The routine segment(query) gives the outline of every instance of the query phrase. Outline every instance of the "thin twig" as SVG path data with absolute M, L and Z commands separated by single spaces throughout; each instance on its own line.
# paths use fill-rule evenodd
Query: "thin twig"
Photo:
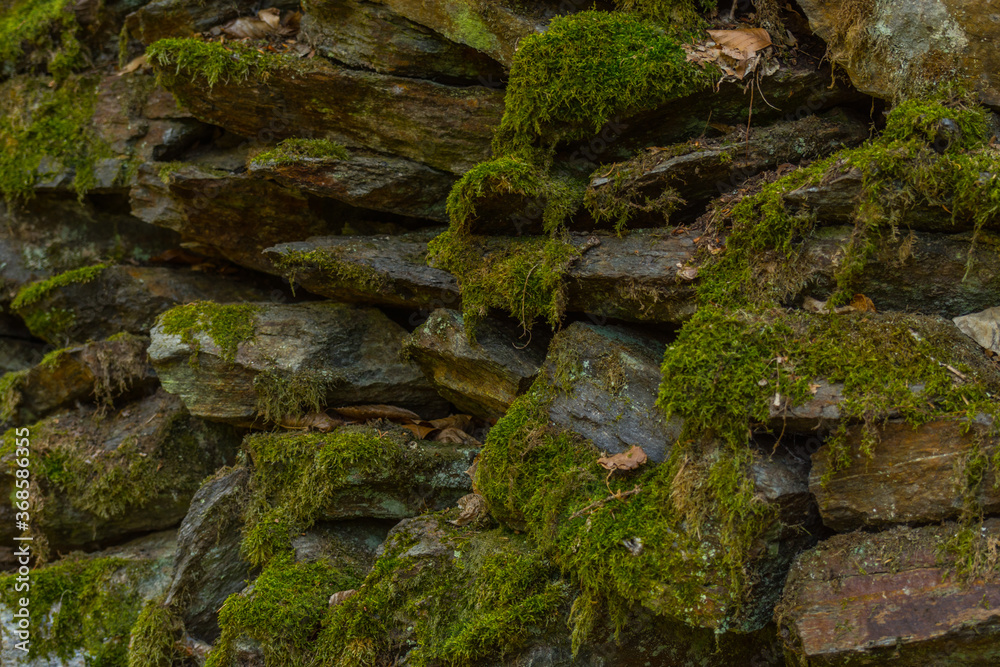
M 641 488 L 637 486 L 630 491 L 613 493 L 606 498 L 592 503 L 571 515 L 568 520 L 579 518 L 603 505 L 609 501 L 614 500 L 620 500 L 640 492 Z

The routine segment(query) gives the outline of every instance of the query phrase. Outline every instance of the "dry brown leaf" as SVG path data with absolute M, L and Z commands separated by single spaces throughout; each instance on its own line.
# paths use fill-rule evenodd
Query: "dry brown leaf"
M 137 57 L 132 60 L 124 67 L 121 70 L 117 75 L 120 76 L 134 72 L 142 68 L 149 68 L 147 57 L 144 53 L 143 55 Z
M 464 431 L 453 427 L 449 427 L 441 430 L 432 438 L 433 441 L 454 444 L 477 446 L 481 446 L 482 443 Z
M 268 8 L 258 11 L 258 18 L 268 25 L 275 32 L 279 30 L 281 21 L 280 10 L 272 7 L 273 8 Z
M 330 607 L 336 606 L 342 603 L 358 592 L 354 589 L 350 589 L 343 591 L 337 592 L 331 595 L 329 602 Z
M 333 412 L 347 419 L 358 422 L 363 422 L 378 419 L 384 419 L 396 422 L 403 422 L 407 421 L 420 422 L 420 416 L 409 410 L 395 406 L 380 404 L 349 406 L 333 408 Z
M 872 300 L 863 294 L 855 294 L 850 305 L 856 312 L 877 312 Z
M 459 516 L 454 520 L 448 522 L 459 527 L 464 526 L 474 522 L 479 522 L 485 520 L 488 516 L 488 509 L 484 498 L 476 493 L 472 493 L 462 497 L 457 501 L 457 505 L 460 510 Z
M 426 439 L 427 436 L 439 430 L 431 426 L 419 423 L 413 423 L 409 424 L 402 424 L 402 427 L 412 432 L 420 439 Z
M 751 58 L 755 53 L 773 45 L 768 33 L 763 27 L 737 30 L 707 30 L 709 35 L 722 48 L 724 53 L 738 60 Z M 734 56 L 730 50 L 736 51 Z
M 453 428 L 468 432 L 472 425 L 472 417 L 464 414 L 459 414 L 440 419 L 430 420 L 430 424 L 435 427 L 442 429 Z
M 284 428 L 293 429 L 301 429 L 314 430 L 327 433 L 344 424 L 344 421 L 331 417 L 324 413 L 316 412 L 296 417 L 288 416 L 280 420 L 278 425 Z
M 642 448 L 638 446 L 633 446 L 626 452 L 619 453 L 609 457 L 602 457 L 598 459 L 598 464 L 608 470 L 635 470 L 646 462 L 648 457 Z
M 276 32 L 265 22 L 257 18 L 249 17 L 239 17 L 228 22 L 220 28 L 221 33 L 233 39 L 263 39 Z

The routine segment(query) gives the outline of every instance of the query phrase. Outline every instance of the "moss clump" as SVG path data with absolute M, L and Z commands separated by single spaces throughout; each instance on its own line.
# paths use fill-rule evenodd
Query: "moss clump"
M 639 603 L 658 613 L 672 616 L 692 625 L 723 630 L 761 622 L 743 608 L 756 575 L 750 558 L 751 548 L 773 520 L 772 510 L 755 497 L 753 485 L 744 472 L 752 457 L 747 449 L 737 456 L 711 442 L 693 441 L 675 445 L 671 460 L 629 476 L 610 476 L 597 462 L 601 452 L 573 432 L 549 427 L 547 407 L 557 390 L 543 374 L 528 393 L 518 399 L 490 433 L 480 459 L 475 483 L 496 517 L 508 525 L 526 529 L 558 566 L 580 584 L 581 593 L 571 613 L 575 650 L 605 621 L 620 631 L 630 607 Z
M 309 412 L 319 412 L 326 403 L 327 389 L 331 382 L 323 373 L 312 371 L 303 371 L 287 373 L 265 369 L 254 378 L 253 384 L 257 399 L 257 413 L 267 422 L 280 423 L 284 418 L 300 416 Z
M 839 427 L 826 442 L 834 473 L 850 464 L 853 453 L 846 443 L 847 425 L 856 420 L 865 425 L 861 448 L 869 454 L 877 443 L 877 424 L 895 414 L 915 425 L 946 416 L 962 417 L 970 423 L 982 414 L 1000 418 L 1000 412 L 991 396 L 996 394 L 981 360 L 967 350 L 955 348 L 954 330 L 949 323 L 923 316 L 850 314 L 833 316 L 773 311 L 755 316 L 708 307 L 700 309 L 666 350 L 662 368 L 663 377 L 658 401 L 668 414 L 684 417 L 688 433 L 717 432 L 735 452 L 745 448 L 749 428 L 767 422 L 776 395 L 790 406 L 800 404 L 811 396 L 810 384 L 820 380 L 843 385 Z M 949 364 L 967 378 L 961 382 L 944 364 Z
M 615 0 L 615 4 L 622 10 L 666 22 L 670 25 L 685 27 L 696 26 L 700 23 L 700 12 L 706 12 L 716 7 L 718 0 Z
M 26 369 L 19 371 L 9 372 L 0 377 L 0 423 L 12 421 L 22 400 L 21 388 L 30 369 Z
M 149 60 L 161 74 L 172 76 L 184 76 L 203 80 L 212 88 L 217 83 L 239 82 L 251 79 L 266 80 L 273 69 L 288 61 L 287 57 L 260 50 L 254 44 L 235 41 L 226 43 L 205 41 L 193 38 L 169 38 L 160 40 L 147 47 L 146 53 Z
M 464 233 L 469 231 L 469 223 L 477 217 L 477 201 L 487 197 L 500 197 L 510 195 L 538 201 L 542 204 L 542 226 L 545 231 L 551 233 L 557 231 L 565 220 L 576 211 L 580 203 L 582 187 L 567 180 L 545 174 L 542 168 L 519 157 L 502 157 L 477 165 L 463 176 L 450 192 L 447 202 L 447 209 L 453 230 Z
M 71 170 L 74 174 L 73 186 L 80 197 L 94 185 L 94 166 L 99 159 L 111 156 L 109 148 L 97 135 L 90 124 L 96 104 L 97 78 L 70 78 L 51 89 L 42 78 L 23 76 L 12 78 L 0 85 L 0 194 L 8 202 L 30 198 L 35 183 L 50 174 Z
M 356 594 L 330 610 L 318 641 L 317 664 L 327 666 L 380 664 L 379 659 L 391 655 L 399 644 L 416 645 L 407 655 L 407 663 L 419 666 L 444 664 L 459 665 L 477 664 L 484 660 L 496 661 L 530 643 L 533 638 L 553 628 L 562 618 L 571 592 L 548 560 L 532 548 L 525 538 L 497 530 L 472 534 L 447 526 L 442 516 L 429 515 L 419 521 L 439 524 L 443 550 L 427 558 L 407 555 L 415 540 L 406 531 L 390 537 L 384 552 Z M 409 626 L 405 638 L 394 637 L 393 628 L 399 627 L 400 621 Z
M 275 148 L 257 155 L 251 159 L 250 165 L 260 167 L 270 165 L 280 165 L 296 163 L 308 159 L 348 160 L 350 156 L 345 147 L 339 143 L 326 139 L 291 138 L 280 142 Z
M 11 305 L 11 309 L 19 311 L 36 304 L 46 298 L 53 290 L 70 285 L 88 283 L 98 278 L 109 265 L 105 264 L 98 264 L 65 272 L 43 281 L 32 283 L 20 289 Z
M 310 640 L 315 634 L 328 607 L 328 600 L 333 593 L 355 587 L 357 579 L 326 561 L 307 563 L 294 563 L 292 554 L 280 554 L 269 563 L 254 582 L 252 590 L 244 593 L 231 595 L 226 601 L 218 615 L 222 633 L 207 661 L 206 667 L 227 667 L 235 664 L 234 644 L 242 636 L 252 638 L 262 645 L 266 666 L 302 665 L 310 664 L 309 656 Z
M 837 290 L 832 298 L 835 305 L 846 303 L 854 294 L 856 283 L 883 236 L 895 237 L 898 225 L 909 210 L 918 205 L 941 207 L 950 214 L 951 222 L 972 227 L 974 244 L 981 230 L 1000 215 L 1000 157 L 986 142 L 985 111 L 963 98 L 945 95 L 901 104 L 891 112 L 884 134 L 859 148 L 846 150 L 788 175 L 738 202 L 732 209 L 724 212 L 732 223 L 724 254 L 701 270 L 700 301 L 735 307 L 779 304 L 799 288 L 805 272 L 798 262 L 799 249 L 815 228 L 815 218 L 803 212 L 793 213 L 785 206 L 784 195 L 802 187 L 815 185 L 856 168 L 864 176 L 854 212 L 855 228 L 836 273 Z
M 176 644 L 183 632 L 183 623 L 177 613 L 159 601 L 152 601 L 144 606 L 131 630 L 128 646 L 128 667 L 171 667 L 179 657 Z
M 35 660 L 54 659 L 68 662 L 78 650 L 83 650 L 88 665 L 113 667 L 127 665 L 127 649 L 130 630 L 138 617 L 143 602 L 135 583 L 150 571 L 152 563 L 118 558 L 76 559 L 71 558 L 33 571 L 29 610 L 31 619 L 48 619 L 45 623 L 34 624 L 28 657 Z M 15 592 L 15 574 L 0 576 L 0 595 L 8 609 L 18 608 L 17 599 L 25 594 Z
M 73 69 L 82 65 L 81 46 L 76 36 L 78 27 L 73 10 L 73 3 L 68 0 L 16 0 L 0 18 L 0 64 L 6 69 L 16 69 L 25 53 L 24 45 L 28 45 L 33 52 L 48 54 L 47 65 L 50 73 L 60 80 L 64 79 Z
M 389 281 L 386 275 L 362 264 L 344 260 L 353 253 L 351 244 L 308 251 L 291 250 L 286 252 L 275 258 L 274 263 L 293 286 L 299 275 L 309 272 L 321 272 L 324 278 L 334 284 L 366 294 L 381 294 L 386 292 L 389 286 Z
M 688 62 L 679 42 L 656 24 L 627 13 L 615 12 L 584 11 L 569 16 L 555 17 L 545 32 L 527 37 L 520 44 L 512 66 L 505 101 L 505 112 L 494 140 L 494 152 L 498 155 L 511 155 L 532 145 L 543 138 L 548 142 L 588 137 L 617 116 L 654 108 L 668 101 L 707 87 L 712 77 L 710 73 Z
M 251 342 L 255 336 L 256 315 L 263 309 L 259 305 L 247 304 L 221 304 L 205 301 L 199 301 L 176 307 L 164 313 L 158 320 L 164 334 L 179 335 L 184 343 L 193 347 L 196 354 L 200 348 L 196 338 L 199 334 L 206 334 L 219 350 L 219 357 L 230 363 L 234 362 L 240 344 Z
M 684 201 L 677 190 L 671 187 L 666 187 L 655 197 L 650 197 L 642 192 L 636 177 L 644 172 L 644 159 L 637 159 L 627 167 L 616 165 L 613 169 L 610 182 L 598 188 L 588 187 L 584 199 L 584 206 L 598 224 L 606 222 L 613 223 L 615 231 L 620 235 L 626 230 L 628 222 L 640 213 L 661 215 L 665 224 L 669 222 L 670 216 Z M 591 179 L 605 176 L 609 170 L 605 167 L 601 167 L 591 175 Z M 688 150 L 684 144 L 685 148 L 678 148 L 678 153 Z M 663 157 L 658 155 L 657 161 Z
M 253 434 L 245 439 L 244 446 L 254 465 L 251 483 L 251 499 L 245 514 L 245 526 L 242 547 L 245 557 L 256 566 L 291 548 L 290 535 L 310 527 L 333 495 L 348 485 L 353 477 L 369 475 L 377 477 L 392 475 L 395 464 L 405 455 L 403 437 L 396 432 L 382 433 L 371 427 L 343 427 L 332 433 Z

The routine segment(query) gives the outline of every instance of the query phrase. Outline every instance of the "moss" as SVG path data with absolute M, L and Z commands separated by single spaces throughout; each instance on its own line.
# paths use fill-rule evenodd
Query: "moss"
M 222 632 L 206 663 L 206 667 L 222 667 L 236 664 L 234 644 L 242 636 L 252 638 L 262 645 L 266 666 L 295 666 L 308 664 L 310 640 L 317 631 L 332 594 L 356 586 L 356 579 L 350 574 L 342 571 L 329 562 L 295 563 L 291 554 L 280 554 L 269 563 L 254 582 L 251 590 L 229 596 L 218 615 Z
M 66 309 L 56 308 L 46 310 L 34 309 L 22 315 L 23 320 L 31 333 L 38 338 L 51 342 L 64 344 L 69 341 L 65 331 L 75 323 L 75 313 Z
M 393 467 L 404 455 L 404 443 L 400 434 L 394 432 L 382 433 L 371 427 L 343 427 L 330 434 L 306 433 L 274 434 L 255 434 L 247 437 L 243 444 L 254 465 L 251 483 L 251 499 L 245 514 L 245 525 L 242 549 L 246 558 L 255 565 L 262 564 L 291 548 L 290 535 L 310 527 L 334 494 L 349 484 L 352 477 L 369 475 L 384 476 L 393 474 Z
M 241 82 L 251 79 L 266 80 L 273 69 L 289 61 L 289 57 L 267 52 L 253 44 L 237 41 L 223 43 L 205 41 L 194 38 L 167 38 L 153 43 L 145 50 L 149 60 L 160 74 L 168 77 L 181 76 L 205 81 L 211 89 L 217 83 Z
M 715 627 L 718 632 L 758 623 L 760 619 L 740 620 L 755 576 L 750 557 L 751 547 L 772 520 L 771 511 L 755 497 L 753 486 L 744 473 L 752 455 L 745 449 L 739 456 L 706 440 L 675 445 L 671 459 L 660 465 L 647 465 L 639 474 L 611 476 L 596 462 L 601 454 L 590 442 L 571 432 L 548 426 L 547 406 L 555 391 L 544 374 L 491 430 L 479 462 L 476 485 L 489 504 L 491 513 L 506 524 L 526 529 L 558 566 L 578 582 L 582 592 L 572 612 L 574 651 L 600 626 L 597 614 L 620 632 L 629 609 L 637 603 L 695 626 Z
M 284 252 L 274 260 L 274 264 L 290 282 L 293 286 L 300 274 L 317 271 L 323 273 L 323 278 L 337 285 L 368 294 L 383 294 L 389 289 L 389 281 L 386 275 L 365 265 L 345 260 L 345 256 L 351 256 L 353 251 L 349 244 L 335 247 L 304 251 L 293 250 Z
M 83 651 L 88 665 L 107 667 L 127 665 L 127 648 L 129 633 L 139 614 L 142 599 L 136 588 L 136 581 L 150 571 L 151 563 L 115 558 L 81 559 L 70 558 L 33 571 L 29 610 L 31 619 L 47 619 L 45 623 L 33 624 L 29 657 L 38 660 L 46 658 L 68 662 L 79 649 Z M 15 574 L 0 576 L 0 594 L 8 608 L 17 608 L 16 599 L 24 594 L 15 592 Z
M 621 234 L 626 230 L 628 222 L 638 213 L 657 213 L 661 215 L 665 224 L 670 222 L 670 216 L 684 201 L 677 190 L 671 187 L 665 187 L 655 199 L 643 193 L 637 182 L 637 177 L 643 175 L 646 160 L 641 158 L 625 165 L 614 165 L 610 174 L 606 166 L 602 166 L 591 175 L 591 179 L 610 175 L 611 179 L 609 183 L 598 188 L 588 187 L 584 199 L 584 206 L 598 224 L 606 222 L 613 223 L 616 233 Z M 686 144 L 682 144 L 673 153 L 679 153 L 689 150 Z M 656 156 L 656 163 L 662 160 L 664 156 Z
M 297 163 L 307 159 L 348 160 L 350 156 L 345 147 L 339 143 L 326 139 L 315 139 L 293 138 L 282 141 L 274 148 L 253 157 L 250 162 L 252 166 L 280 165 Z
M 48 55 L 47 68 L 58 80 L 62 80 L 74 69 L 84 64 L 81 52 L 81 46 L 76 36 L 78 27 L 73 10 L 73 3 L 68 0 L 17 0 L 0 16 L 0 64 L 15 70 L 25 54 L 24 46 L 28 45 L 34 52 Z
M 543 169 L 535 164 L 519 157 L 502 157 L 477 165 L 463 175 L 450 192 L 447 202 L 447 209 L 451 222 L 451 229 L 463 233 L 469 232 L 469 225 L 477 216 L 476 201 L 489 197 L 512 195 L 542 202 L 543 210 L 542 225 L 545 231 L 551 233 L 558 231 L 565 220 L 574 213 L 579 206 L 582 188 L 566 179 L 561 179 L 544 173 Z
M 144 377 L 147 371 L 147 350 L 148 340 L 144 337 L 125 332 L 121 332 L 110 337 L 105 341 L 93 344 L 84 351 L 84 361 L 95 377 L 94 388 L 94 396 L 101 409 L 110 407 L 115 399 L 131 390 L 133 384 L 136 380 Z
M 716 7 L 718 0 L 615 0 L 615 4 L 622 10 L 665 22 L 669 25 L 682 26 L 686 29 L 692 26 L 697 26 L 700 22 L 700 12 L 707 12 Z
M 269 370 L 265 370 L 258 374 L 253 381 L 254 390 L 257 396 L 257 414 L 267 421 L 277 423 L 288 417 L 300 416 L 309 412 L 318 412 L 325 406 L 327 389 L 331 382 L 323 373 L 312 371 L 301 371 L 293 373 L 285 373 Z
M 89 283 L 99 277 L 108 266 L 107 264 L 98 264 L 65 272 L 43 281 L 32 283 L 20 289 L 12 303 L 11 308 L 18 311 L 38 303 L 47 297 L 53 290 L 73 284 Z
M 899 104 L 890 115 L 884 134 L 856 149 L 848 149 L 792 173 L 745 198 L 725 212 L 733 226 L 726 240 L 726 252 L 701 269 L 700 302 L 736 307 L 777 305 L 798 289 L 807 270 L 797 262 L 799 249 L 815 228 L 815 220 L 806 213 L 791 213 L 784 204 L 784 195 L 799 188 L 824 182 L 855 168 L 860 170 L 864 182 L 854 210 L 855 228 L 835 274 L 837 289 L 832 301 L 836 306 L 849 301 L 855 292 L 855 285 L 882 238 L 895 236 L 899 222 L 916 205 L 940 206 L 951 215 L 951 222 L 971 225 L 973 246 L 984 226 L 1000 214 L 1000 178 L 991 175 L 1000 172 L 995 151 L 986 145 L 984 111 L 967 100 L 946 95 Z M 944 141 L 938 134 L 946 118 L 954 129 Z
M 199 301 L 176 307 L 166 312 L 160 318 L 159 323 L 164 334 L 181 336 L 182 341 L 198 351 L 197 335 L 205 333 L 218 348 L 220 358 L 231 363 L 235 361 L 236 355 L 240 344 L 251 342 L 255 336 L 256 315 L 261 311 L 261 306 L 252 304 L 221 304 L 205 301 Z
M 572 15 L 553 18 L 545 32 L 529 36 L 521 41 L 512 66 L 505 101 L 505 112 L 494 140 L 494 152 L 498 155 L 512 155 L 543 139 L 549 143 L 559 139 L 586 138 L 617 116 L 647 110 L 706 87 L 713 77 L 710 73 L 688 62 L 679 42 L 655 23 L 621 12 L 584 11 Z
M 35 183 L 50 174 L 70 170 L 74 173 L 73 186 L 80 197 L 94 185 L 94 167 L 99 159 L 111 156 L 110 150 L 90 125 L 97 99 L 97 77 L 72 77 L 51 88 L 42 79 L 25 76 L 12 78 L 0 85 L 0 190 L 0 194 L 8 202 L 30 198 Z
M 170 667 L 176 663 L 180 657 L 177 647 L 177 643 L 183 632 L 183 623 L 176 611 L 169 608 L 160 601 L 151 601 L 144 606 L 131 630 L 128 646 L 128 667 Z
M 491 248 L 484 254 L 483 249 L 490 245 L 485 238 L 448 231 L 432 240 L 428 247 L 429 263 L 458 277 L 462 295 L 463 313 L 468 331 L 474 331 L 476 324 L 493 308 L 505 311 L 520 321 L 527 331 L 537 318 L 544 318 L 553 328 L 559 324 L 565 309 L 565 271 L 580 254 L 574 246 L 560 238 L 533 238 L 503 239 L 493 242 Z
M 407 532 L 390 537 L 382 555 L 355 595 L 330 610 L 318 641 L 316 664 L 327 666 L 370 665 L 396 652 L 397 644 L 414 646 L 405 659 L 412 665 L 466 665 L 488 660 L 495 662 L 525 646 L 538 636 L 556 627 L 570 596 L 569 586 L 558 578 L 557 569 L 524 538 L 499 530 L 477 533 L 460 531 L 441 523 L 441 545 L 445 547 L 436 555 L 425 559 L 406 555 L 414 542 Z M 393 636 L 401 621 L 409 625 L 405 639 Z M 425 521 L 444 521 L 431 514 Z
M 11 421 L 15 415 L 22 399 L 21 390 L 26 377 L 30 369 L 25 370 L 9 372 L 0 377 L 0 423 Z

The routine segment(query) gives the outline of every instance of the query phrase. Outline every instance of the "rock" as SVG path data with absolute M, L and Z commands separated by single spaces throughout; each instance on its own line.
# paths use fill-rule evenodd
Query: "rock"
M 632 160 L 615 165 L 605 173 L 591 178 L 587 194 L 588 206 L 592 211 L 622 203 L 630 204 L 628 227 L 657 226 L 663 225 L 663 214 L 643 214 L 637 207 L 669 190 L 675 190 L 684 203 L 678 203 L 681 217 L 697 216 L 711 200 L 721 193 L 737 188 L 749 177 L 787 162 L 796 162 L 823 157 L 842 148 L 860 145 L 869 136 L 867 124 L 848 118 L 842 112 L 776 123 L 771 126 L 753 129 L 747 139 L 745 127 L 721 138 L 661 149 L 654 149 Z
M 177 333 L 170 333 L 171 312 L 162 316 L 153 330 L 149 356 L 166 390 L 179 395 L 192 414 L 209 419 L 245 425 L 258 424 L 330 405 L 361 404 L 390 404 L 411 409 L 428 418 L 444 415 L 448 408 L 413 363 L 399 360 L 405 330 L 377 310 L 325 302 L 290 305 L 272 304 L 233 306 L 194 304 L 172 312 L 179 323 Z M 243 337 L 234 341 L 227 332 L 217 341 L 204 332 L 216 319 L 240 327 Z
M 428 266 L 426 260 L 427 244 L 440 230 L 430 230 L 394 236 L 338 237 L 319 237 L 300 242 L 281 244 L 265 250 L 265 254 L 277 269 L 294 284 L 298 284 L 313 293 L 340 301 L 370 303 L 416 309 L 430 310 L 442 306 L 455 306 L 459 305 L 458 286 L 454 277 L 444 271 Z
M 372 69 L 379 73 L 425 79 L 474 81 L 483 79 L 499 81 L 503 73 L 502 66 L 474 48 L 448 39 L 428 28 L 412 21 L 389 6 L 357 0 L 342 2 L 318 0 L 306 4 L 301 36 L 326 57 L 357 69 Z
M 116 196 L 94 196 L 80 203 L 75 196 L 41 195 L 23 204 L 12 206 L 0 204 L 0 302 L 8 303 L 20 288 L 31 282 L 47 279 L 66 271 L 92 265 L 117 252 L 127 259 L 145 260 L 179 244 L 181 238 L 173 232 L 148 225 L 136 218 L 121 212 L 128 205 Z M 116 229 L 116 235 L 108 235 L 108 229 Z
M 960 331 L 974 340 L 982 347 L 1000 355 L 1000 307 L 993 307 L 980 312 L 953 318 L 953 320 Z
M 652 462 L 662 462 L 669 457 L 671 447 L 681 434 L 684 423 L 680 420 L 665 420 L 655 404 L 659 386 L 664 343 L 620 327 L 593 325 L 575 321 L 556 335 L 546 357 L 544 381 L 551 385 L 552 399 L 547 408 L 549 423 L 575 432 L 592 441 L 599 450 L 612 454 L 625 452 L 635 445 L 641 447 Z
M 0 415 L 9 414 L 12 423 L 25 425 L 38 420 L 56 410 L 70 407 L 79 401 L 94 401 L 103 409 L 108 409 L 119 398 L 131 398 L 158 385 L 157 378 L 146 358 L 147 338 L 121 333 L 108 340 L 54 351 L 19 377 L 11 389 L 14 394 L 0 405 Z
M 870 457 L 861 452 L 862 426 L 849 426 L 846 443 L 852 453 L 850 466 L 834 471 L 829 446 L 822 447 L 813 456 L 813 465 L 810 475 L 810 489 L 816 498 L 825 526 L 840 531 L 905 523 L 914 524 L 934 522 L 957 517 L 961 514 L 969 490 L 962 473 L 978 443 L 984 441 L 984 456 L 992 456 L 997 444 L 985 434 L 986 428 L 980 423 L 971 430 L 960 419 L 938 419 L 917 427 L 898 420 L 891 421 L 877 428 L 878 441 Z M 986 515 L 1000 511 L 1000 489 L 995 488 L 993 472 L 987 472 L 972 494 Z
M 996 23 L 981 4 L 970 0 L 921 0 L 917 2 L 893 2 L 875 6 L 856 7 L 846 0 L 831 2 L 820 0 L 804 0 L 800 4 L 814 32 L 828 43 L 832 59 L 845 68 L 855 86 L 865 93 L 885 99 L 893 99 L 906 92 L 920 89 L 937 80 L 942 72 L 948 72 L 952 80 L 963 82 L 975 88 L 984 102 L 994 106 L 1000 104 L 1000 81 L 996 76 L 1000 63 L 990 46 L 997 38 Z
M 990 664 L 1000 657 L 996 643 L 997 625 L 994 610 L 1000 602 L 1000 587 L 992 571 L 971 572 L 965 581 L 955 570 L 961 566 L 954 552 L 941 546 L 952 544 L 961 531 L 956 524 L 915 528 L 901 527 L 875 534 L 860 532 L 833 536 L 798 558 L 789 575 L 781 604 L 776 613 L 780 635 L 793 660 L 823 665 L 886 664 L 911 666 L 948 663 L 965 665 Z M 991 518 L 970 538 L 974 548 L 983 548 L 1000 538 L 1000 522 Z
M 291 159 L 284 157 L 268 160 L 259 155 L 250 162 L 249 171 L 252 175 L 273 180 L 288 188 L 295 188 L 323 198 L 332 198 L 354 207 L 443 222 L 449 221 L 444 204 L 455 180 L 455 176 L 408 159 L 366 151 L 352 151 L 349 159 L 321 158 L 303 158 Z
M 234 432 L 226 426 L 206 423 L 190 416 L 178 399 L 161 390 L 150 397 L 128 405 L 98 421 L 93 408 L 60 413 L 30 427 L 30 439 L 33 462 L 32 529 L 37 540 L 44 539 L 52 551 L 86 547 L 118 541 L 130 535 L 173 527 L 184 517 L 190 500 L 204 477 L 233 459 L 238 442 Z M 4 435 L 3 475 L 0 487 L 6 498 L 12 491 L 14 482 L 14 430 Z M 11 505 L 0 510 L 4 522 L 0 532 L 8 543 L 16 535 Z
M 308 127 L 314 136 L 326 136 L 350 148 L 361 147 L 407 158 L 440 170 L 460 174 L 488 156 L 490 134 L 502 114 L 502 92 L 478 86 L 450 87 L 422 80 L 388 76 L 342 68 L 318 59 L 300 61 L 293 59 L 276 64 L 265 81 L 258 77 L 243 81 L 220 81 L 211 86 L 187 69 L 176 73 L 174 64 L 163 64 L 158 70 L 167 87 L 196 117 L 245 137 L 268 136 L 278 139 L 299 136 L 303 127 Z M 327 91 L 337 89 L 338 95 L 330 100 Z
M 215 642 L 219 633 L 218 612 L 229 595 L 240 592 L 258 571 L 240 556 L 240 517 L 245 508 L 248 495 L 249 472 L 243 467 L 221 469 L 203 483 L 191 500 L 190 507 L 178 531 L 178 555 L 171 582 L 164 601 L 164 605 L 179 607 L 186 632 L 193 638 L 211 643 Z
M 14 614 L 20 609 L 15 594 L 16 573 L 0 576 L 0 582 L 7 594 L 0 599 L 0 628 L 5 640 L 0 651 L 0 660 L 5 666 L 38 667 L 82 667 L 95 664 L 126 664 L 130 632 L 144 605 L 160 596 L 168 585 L 176 547 L 173 530 L 149 535 L 99 553 L 84 555 L 76 553 L 31 571 L 30 618 L 48 621 L 30 625 L 30 654 L 16 648 Z
M 453 310 L 437 309 L 404 343 L 404 351 L 421 369 L 440 394 L 460 411 L 493 421 L 502 416 L 516 397 L 529 387 L 544 359 L 547 341 L 545 336 L 522 342 L 523 338 L 515 327 L 496 321 L 488 320 L 477 325 L 474 338 L 470 339 L 461 314 Z
M 268 292 L 252 278 L 239 281 L 238 276 L 215 275 L 179 268 L 96 265 L 92 267 L 62 274 L 45 282 L 31 284 L 22 290 L 13 305 L 15 312 L 25 320 L 34 335 L 55 344 L 81 343 L 91 340 L 107 338 L 119 332 L 147 335 L 157 315 L 175 305 L 206 299 L 228 302 L 259 301 L 283 294 L 280 290 Z
M 205 32 L 215 26 L 224 24 L 242 14 L 252 13 L 237 4 L 221 2 L 201 2 L 197 0 L 155 0 L 137 8 L 125 18 L 125 26 L 130 36 L 141 41 L 144 45 L 148 45 L 160 39 L 171 37 L 187 37 L 195 33 Z M 298 5 L 282 0 L 268 5 L 282 9 L 290 9 Z

